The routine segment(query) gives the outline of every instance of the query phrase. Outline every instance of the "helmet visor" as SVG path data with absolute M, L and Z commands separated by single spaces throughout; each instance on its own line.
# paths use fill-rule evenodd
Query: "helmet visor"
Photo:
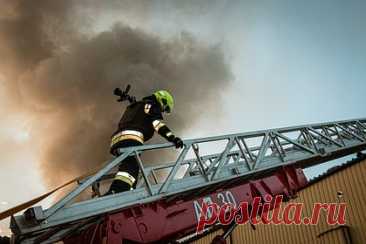
M 171 111 L 171 110 L 168 104 L 166 99 L 164 98 L 162 99 L 163 107 L 163 112 L 170 113 Z

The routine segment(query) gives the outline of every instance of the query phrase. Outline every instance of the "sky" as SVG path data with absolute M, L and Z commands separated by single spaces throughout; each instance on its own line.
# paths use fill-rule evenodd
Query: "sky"
M 165 36 L 175 36 L 183 30 L 193 34 L 201 40 L 222 45 L 234 75 L 233 83 L 223 92 L 226 114 L 215 132 L 241 131 L 308 123 L 364 117 L 366 110 L 363 105 L 365 101 L 364 92 L 366 85 L 364 79 L 366 72 L 364 68 L 366 61 L 366 32 L 363 27 L 366 18 L 364 14 L 366 3 L 362 1 L 335 1 L 331 0 L 313 1 L 215 1 L 205 9 L 199 4 L 193 4 L 192 9 L 178 9 L 174 11 L 160 11 L 164 8 L 157 4 L 149 16 L 141 25 L 147 29 Z M 98 20 L 97 29 L 107 25 L 110 19 L 124 19 L 116 14 Z M 200 117 L 205 123 L 196 123 L 205 125 L 211 120 L 211 116 Z M 197 135 L 197 127 L 192 131 L 192 136 Z M 187 18 L 187 12 L 194 15 Z M 165 5 L 169 5 L 169 1 L 163 1 Z M 191 3 L 195 1 L 185 1 Z
M 321 0 L 299 1 L 280 0 L 272 1 L 151 1 L 150 5 L 139 1 L 123 1 L 117 4 L 114 0 L 90 7 L 80 8 L 73 15 L 75 19 L 84 18 L 77 28 L 83 29 L 83 33 L 92 36 L 109 30 L 119 21 L 129 27 L 136 28 L 166 41 L 188 33 L 197 42 L 207 46 L 218 46 L 223 52 L 223 58 L 232 76 L 222 76 L 218 72 L 217 77 L 230 77 L 230 82 L 226 82 L 221 85 L 205 83 L 208 92 L 214 96 L 207 96 L 208 102 L 201 102 L 197 99 L 191 103 L 182 97 L 176 102 L 193 107 L 199 107 L 200 111 L 208 111 L 199 114 L 193 113 L 192 123 L 179 130 L 183 138 L 191 138 L 311 123 L 366 117 L 365 98 L 366 83 L 364 79 L 366 75 L 366 32 L 364 28 L 366 5 L 364 1 Z M 5 87 L 8 81 L 3 74 L 0 78 L 0 144 L 3 149 L 0 154 L 0 211 L 38 195 L 50 188 L 42 168 L 39 146 L 36 142 L 39 128 L 30 122 L 28 113 L 22 113 L 17 110 L 11 110 L 12 102 Z M 1 221 L 0 226 L 0 235 L 8 234 L 7 221 Z M 312 176 L 322 172 L 330 165 L 313 169 L 307 173 Z M 205 90 L 203 86 L 200 91 L 204 97 Z M 123 3 L 126 10 L 120 11 Z M 6 72 L 0 69 L 0 74 Z M 216 106 L 221 109 L 212 109 Z

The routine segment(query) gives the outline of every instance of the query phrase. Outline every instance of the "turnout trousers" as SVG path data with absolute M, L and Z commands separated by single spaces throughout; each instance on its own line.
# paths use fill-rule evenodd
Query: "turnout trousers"
M 107 195 L 112 194 L 128 191 L 135 188 L 137 184 L 139 168 L 136 156 L 129 156 L 123 160 L 120 164 L 117 172 L 107 194 Z M 134 140 L 129 139 L 118 142 L 116 146 L 112 148 L 111 153 L 115 156 L 119 156 L 118 149 L 122 148 L 142 145 L 143 144 L 139 141 Z

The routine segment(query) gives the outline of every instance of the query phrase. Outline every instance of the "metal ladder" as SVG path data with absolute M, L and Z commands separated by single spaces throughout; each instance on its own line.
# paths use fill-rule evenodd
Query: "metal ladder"
M 39 205 L 28 210 L 32 213 L 32 219 L 22 214 L 11 218 L 11 228 L 16 237 L 21 238 L 23 243 L 32 243 L 35 237 L 54 230 L 53 241 L 59 240 L 75 227 L 87 219 L 107 213 L 114 212 L 140 204 L 148 203 L 163 199 L 169 200 L 186 196 L 193 194 L 198 195 L 237 179 L 254 179 L 260 176 L 272 173 L 284 166 L 292 165 L 303 168 L 361 151 L 366 149 L 366 118 L 273 129 L 196 139 L 184 140 L 184 147 L 180 152 L 175 162 L 161 165 L 148 167 L 144 166 L 140 154 L 146 151 L 156 151 L 173 147 L 172 143 L 132 147 L 121 150 L 121 155 L 108 163 L 96 174 L 83 180 L 80 184 L 63 198 L 49 208 L 44 210 Z M 127 157 L 132 155 L 137 157 L 139 165 L 141 178 L 136 189 L 128 192 L 78 202 L 74 202 L 75 198 L 90 187 L 96 188 L 97 183 L 103 180 Z M 223 150 L 219 153 L 203 155 L 202 148 L 208 147 L 207 142 L 211 148 L 223 146 Z M 163 176 L 157 177 L 158 172 L 164 172 Z

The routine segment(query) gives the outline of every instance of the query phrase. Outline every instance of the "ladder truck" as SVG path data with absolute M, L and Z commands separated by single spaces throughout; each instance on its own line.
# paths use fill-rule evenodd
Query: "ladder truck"
M 215 243 L 225 243 L 225 239 L 235 228 L 234 224 L 226 226 L 215 224 L 205 229 L 201 235 L 196 235 L 196 228 L 201 212 L 202 202 L 219 204 L 230 203 L 236 205 L 245 201 L 250 204 L 255 196 L 263 199 L 268 194 L 272 196 L 282 195 L 285 201 L 295 197 L 298 190 L 308 185 L 302 169 L 365 150 L 366 146 L 366 118 L 361 119 L 338 121 L 281 128 L 195 139 L 184 140 L 184 147 L 179 153 L 175 162 L 160 165 L 148 166 L 141 161 L 140 153 L 149 151 L 169 150 L 174 146 L 170 143 L 138 146 L 121 149 L 121 155 L 108 162 L 96 173 L 78 180 L 77 186 L 71 191 L 47 209 L 34 205 L 39 199 L 29 202 L 27 210 L 22 214 L 16 215 L 10 210 L 11 220 L 10 225 L 15 243 L 54 243 L 60 241 L 66 244 L 77 243 L 104 243 L 108 244 L 133 243 L 184 243 L 205 235 L 214 230 L 223 229 L 224 233 L 215 239 Z M 134 190 L 113 195 L 102 196 L 99 189 L 100 183 L 110 178 L 114 169 L 127 157 L 132 155 L 137 158 L 140 169 L 139 183 Z M 97 196 L 88 200 L 75 201 L 86 189 L 92 189 Z M 202 153 L 202 149 L 209 145 L 212 150 L 221 146 L 216 153 Z M 15 209 L 20 210 L 24 205 Z

